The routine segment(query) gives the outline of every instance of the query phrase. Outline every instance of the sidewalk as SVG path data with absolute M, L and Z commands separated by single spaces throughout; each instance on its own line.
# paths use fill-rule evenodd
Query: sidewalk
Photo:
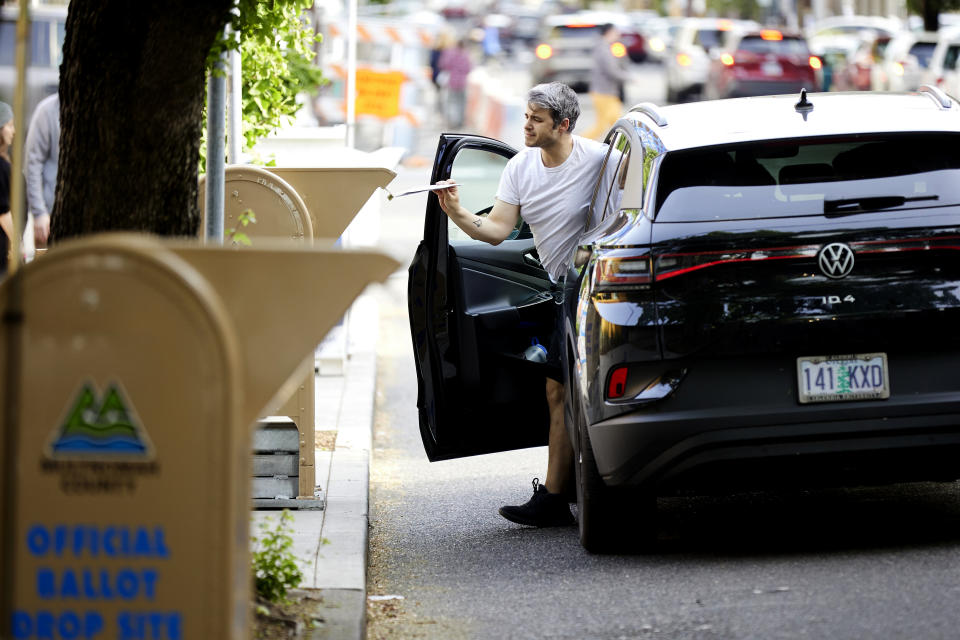
M 365 635 L 369 468 L 375 395 L 377 337 L 379 320 L 377 302 L 369 291 L 357 299 L 349 313 L 347 343 L 347 357 L 341 373 L 317 375 L 316 394 L 317 431 L 337 431 L 334 451 L 316 451 L 316 482 L 325 501 L 323 510 L 292 510 L 294 533 L 293 553 L 299 559 L 303 580 L 299 588 L 318 600 L 314 615 L 323 621 L 317 628 L 306 632 L 306 639 L 362 639 Z M 277 511 L 254 511 L 254 525 L 265 517 L 276 516 Z

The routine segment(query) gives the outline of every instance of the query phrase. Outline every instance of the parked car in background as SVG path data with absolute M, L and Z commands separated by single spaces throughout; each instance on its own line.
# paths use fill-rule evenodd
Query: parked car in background
M 648 60 L 653 62 L 662 63 L 669 54 L 674 38 L 680 27 L 681 19 L 667 17 L 652 19 L 644 23 L 641 29 L 645 39 L 644 44 Z
M 520 2 L 501 2 L 496 5 L 498 13 L 484 16 L 482 23 L 485 27 L 492 15 L 501 15 L 505 17 L 499 33 L 500 42 L 503 47 L 513 52 L 526 51 L 532 51 L 536 43 L 545 14 L 541 8 L 535 8 Z
M 67 7 L 57 7 L 37 6 L 30 9 L 31 22 L 25 103 L 27 107 L 25 122 L 29 122 L 29 117 L 38 102 L 48 95 L 57 92 L 59 80 L 59 66 L 62 60 L 62 47 L 64 42 Z M 0 100 L 13 105 L 13 94 L 16 83 L 15 50 L 18 9 L 14 6 L 2 6 L 0 10 Z
M 871 89 L 871 76 L 874 68 L 883 58 L 883 53 L 893 36 L 882 32 L 864 31 L 859 34 L 860 42 L 844 70 L 837 70 L 837 75 L 843 78 L 839 81 L 851 90 L 867 91 Z
M 957 68 L 958 57 L 960 57 L 960 27 L 944 27 L 939 30 L 937 43 L 931 55 L 928 66 L 921 75 L 920 83 L 934 85 L 942 88 L 946 87 L 945 83 L 947 76 Z
M 665 61 L 667 102 L 681 102 L 698 95 L 703 91 L 711 65 L 711 53 L 722 48 L 727 35 L 733 30 L 758 28 L 758 24 L 751 22 L 709 18 L 688 18 L 681 22 Z
M 763 29 L 754 31 L 739 31 L 731 34 L 722 48 L 711 55 L 711 64 L 703 95 L 704 99 L 711 99 L 794 93 L 799 94 L 800 90 L 818 91 L 820 86 L 818 74 L 822 66 L 821 58 L 811 54 L 805 39 L 801 34 L 772 29 Z
M 640 63 L 646 61 L 647 56 L 645 43 L 645 39 L 640 30 L 631 22 L 619 28 L 620 30 L 620 41 L 626 48 L 627 54 L 630 60 L 635 63 Z
M 440 209 L 436 197 L 426 200 L 424 235 L 408 272 L 409 315 L 417 377 L 420 433 L 430 461 L 546 444 L 549 417 L 542 391 L 543 366 L 520 355 L 555 322 L 557 300 L 562 306 L 562 358 L 565 387 L 565 423 L 574 449 L 580 541 L 591 552 L 648 544 L 657 537 L 657 497 L 920 481 L 955 481 L 960 475 L 960 262 L 956 258 L 960 216 L 960 106 L 933 87 L 913 94 L 829 93 L 754 98 L 671 106 L 637 105 L 613 126 L 606 139 L 609 149 L 604 169 L 583 186 L 594 193 L 591 211 L 596 220 L 580 237 L 558 291 L 536 258 L 534 240 L 522 219 L 513 237 L 495 247 L 464 236 Z M 493 203 L 499 175 L 514 149 L 487 137 L 443 134 L 430 181 L 452 178 L 472 188 L 460 198 L 465 207 L 482 215 Z
M 625 34 L 628 38 L 632 34 L 630 22 L 625 14 L 608 12 L 584 12 L 550 16 L 545 19 L 534 51 L 535 55 L 530 70 L 533 84 L 556 81 L 565 83 L 578 92 L 588 91 L 593 70 L 592 53 L 601 36 L 601 30 L 605 24 L 614 24 L 621 31 L 622 41 Z
M 914 91 L 920 86 L 922 74 L 928 65 L 938 40 L 938 33 L 903 31 L 894 36 L 884 50 L 882 58 L 875 64 L 871 72 L 871 89 L 875 91 Z
M 857 52 L 861 44 L 861 36 L 852 34 L 825 36 L 818 39 L 816 48 L 808 41 L 811 53 L 819 58 L 823 64 L 820 75 L 820 86 L 823 91 L 845 91 L 857 90 L 848 74 Z

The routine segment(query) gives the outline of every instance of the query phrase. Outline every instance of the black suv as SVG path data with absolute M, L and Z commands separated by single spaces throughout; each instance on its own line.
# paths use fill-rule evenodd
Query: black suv
M 430 197 L 423 238 L 409 272 L 409 310 L 419 386 L 420 426 L 426 451 L 431 461 L 546 444 L 548 425 L 541 365 L 521 358 L 533 338 L 545 340 L 557 303 L 563 303 L 567 425 L 575 450 L 581 543 L 592 551 L 648 540 L 656 533 L 656 496 L 760 489 L 957 479 L 960 471 L 960 107 L 937 88 L 905 94 L 817 94 L 722 100 L 661 108 L 646 104 L 636 106 L 609 131 L 607 166 L 592 188 L 600 225 L 585 230 L 558 291 L 538 262 L 530 230 L 521 223 L 512 238 L 495 247 L 464 237 Z M 442 135 L 432 179 L 456 178 L 466 207 L 477 212 L 490 208 L 501 169 L 514 150 L 494 140 L 462 135 Z

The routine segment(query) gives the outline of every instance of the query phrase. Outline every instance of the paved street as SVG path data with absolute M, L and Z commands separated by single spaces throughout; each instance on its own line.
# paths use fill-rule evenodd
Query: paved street
M 914 485 L 891 488 L 741 495 L 727 498 L 661 499 L 658 550 L 650 555 L 593 556 L 579 546 L 576 527 L 539 530 L 516 526 L 497 515 L 499 505 L 526 501 L 533 477 L 544 477 L 547 450 L 540 448 L 437 463 L 427 462 L 418 433 L 415 374 L 406 309 L 406 270 L 397 272 L 379 294 L 381 315 L 373 460 L 371 465 L 370 550 L 367 593 L 380 598 L 369 603 L 368 638 L 588 638 L 773 639 L 777 638 L 910 639 L 956 638 L 960 614 L 955 604 L 960 593 L 960 504 L 957 484 Z M 381 233 L 387 249 L 408 265 L 421 234 L 425 196 L 413 196 L 385 205 Z M 420 185 L 429 179 L 429 167 L 403 168 L 394 185 Z

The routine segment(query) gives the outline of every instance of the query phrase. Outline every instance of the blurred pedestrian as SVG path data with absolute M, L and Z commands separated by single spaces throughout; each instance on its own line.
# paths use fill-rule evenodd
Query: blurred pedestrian
M 443 115 L 443 105 L 442 94 L 445 87 L 441 84 L 446 82 L 447 76 L 442 74 L 442 70 L 440 66 L 440 59 L 444 51 L 452 46 L 455 41 L 452 33 L 446 30 L 441 30 L 437 35 L 429 55 L 429 61 L 431 69 L 431 78 L 435 91 L 435 109 L 438 114 Z
M 584 137 L 601 140 L 613 123 L 619 118 L 623 111 L 622 97 L 624 93 L 624 85 L 630 76 L 624 65 L 626 49 L 619 41 L 620 31 L 612 24 L 607 24 L 602 27 L 601 36 L 593 51 L 593 68 L 590 80 L 590 95 L 594 104 L 595 121 L 592 127 L 584 133 Z
M 24 176 L 26 180 L 26 188 L 28 208 L 33 217 L 34 233 L 34 241 L 37 248 L 46 248 L 50 227 L 50 214 L 53 209 L 58 167 L 60 127 L 59 114 L 59 94 L 54 94 L 42 100 L 36 108 L 30 122 L 24 148 L 25 158 Z
M 13 244 L 11 240 L 14 233 L 10 202 L 11 149 L 15 132 L 13 120 L 13 109 L 7 104 L 0 101 L 0 229 L 4 232 L 0 234 L 0 274 L 6 273 L 10 258 L 8 254 Z
M 484 57 L 484 61 L 488 62 L 499 57 L 502 51 L 499 27 L 492 24 L 486 24 L 483 28 L 482 49 Z
M 467 39 L 461 39 L 452 47 L 444 50 L 440 57 L 439 64 L 442 73 L 446 75 L 446 82 L 444 91 L 446 107 L 445 113 L 447 126 L 456 129 L 461 128 L 464 124 L 465 118 L 467 77 L 472 68 L 472 64 L 467 51 Z

